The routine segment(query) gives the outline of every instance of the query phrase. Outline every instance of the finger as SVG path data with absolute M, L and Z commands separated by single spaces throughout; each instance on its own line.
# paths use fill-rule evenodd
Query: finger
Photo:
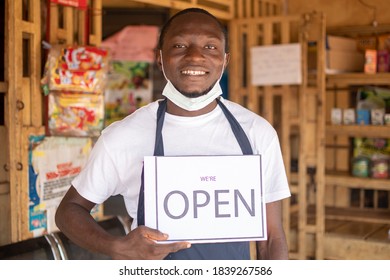
M 163 241 L 168 239 L 168 235 L 159 231 L 159 230 L 154 229 L 143 226 L 141 228 L 140 226 L 141 235 L 149 239 L 157 241 Z
M 176 252 L 180 250 L 187 249 L 191 247 L 191 243 L 187 242 L 176 242 L 172 243 L 167 243 L 163 244 L 159 243 L 166 252 L 171 253 Z

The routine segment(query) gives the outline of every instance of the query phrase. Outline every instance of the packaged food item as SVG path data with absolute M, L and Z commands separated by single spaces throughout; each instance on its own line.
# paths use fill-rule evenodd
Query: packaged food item
M 367 157 L 363 156 L 359 156 L 352 159 L 352 175 L 358 177 L 362 177 L 366 178 L 369 177 L 370 173 L 370 159 Z
M 56 45 L 51 48 L 48 57 L 48 69 L 47 73 L 48 77 L 49 91 L 57 90 L 72 91 L 94 93 L 102 93 L 104 89 L 105 80 L 108 69 L 109 58 L 107 49 L 91 46 L 66 46 Z
M 332 108 L 331 113 L 331 123 L 335 125 L 341 124 L 342 123 L 342 119 L 343 113 L 341 112 L 343 112 L 341 108 Z
M 389 158 L 385 157 L 373 157 L 371 163 L 371 176 L 372 178 L 385 179 L 389 178 Z
M 384 119 L 384 121 L 386 125 L 390 125 L 390 114 L 385 114 Z
M 354 124 L 356 123 L 355 110 L 356 109 L 351 108 L 347 108 L 349 109 L 344 109 L 343 114 L 343 123 L 346 125 Z
M 50 134 L 56 136 L 87 136 L 94 137 L 99 136 L 104 124 L 104 96 L 100 94 L 70 93 L 69 92 L 50 92 L 48 102 L 48 126 Z
M 366 109 L 357 109 L 357 124 L 364 125 L 366 125 L 370 124 L 370 110 Z
M 371 124 L 376 125 L 383 125 L 384 123 L 384 121 L 385 109 L 372 109 L 371 112 Z
M 365 51 L 365 57 L 364 72 L 366 73 L 370 73 L 370 74 L 378 72 L 377 71 L 377 50 L 373 50 L 371 49 Z

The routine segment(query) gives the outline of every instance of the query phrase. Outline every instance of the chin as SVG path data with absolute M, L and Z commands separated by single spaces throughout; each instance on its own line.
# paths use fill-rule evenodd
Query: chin
M 207 93 L 184 93 L 186 92 L 182 93 L 185 97 L 192 98 L 196 98 L 204 95 Z
M 193 92 L 187 91 L 189 92 L 183 91 L 179 91 L 186 97 L 191 98 L 195 98 L 208 94 L 212 88 L 212 87 L 209 88 L 203 91 L 191 91 Z

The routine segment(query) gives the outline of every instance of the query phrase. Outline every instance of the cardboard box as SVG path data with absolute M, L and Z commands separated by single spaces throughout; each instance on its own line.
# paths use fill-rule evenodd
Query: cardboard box
M 349 51 L 353 52 L 358 50 L 357 48 L 357 44 L 356 40 L 351 38 L 345 37 L 327 35 L 326 40 L 326 49 L 329 50 Z
M 377 71 L 377 51 L 375 50 L 366 50 L 365 53 L 365 57 L 364 72 L 367 73 L 376 73 Z
M 326 55 L 326 72 L 329 73 L 352 72 L 363 72 L 364 68 L 365 60 L 364 54 L 357 51 L 353 51 L 331 50 L 327 50 Z

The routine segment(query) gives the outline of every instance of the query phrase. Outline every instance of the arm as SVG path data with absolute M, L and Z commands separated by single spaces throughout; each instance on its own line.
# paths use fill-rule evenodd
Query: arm
M 166 244 L 158 244 L 154 241 L 167 239 L 167 235 L 153 229 L 142 226 L 135 229 L 125 236 L 113 236 L 101 227 L 90 214 L 91 210 L 96 204 L 80 196 L 72 185 L 71 187 L 61 202 L 57 210 L 55 218 L 57 226 L 65 235 L 78 245 L 88 250 L 107 255 L 115 259 L 162 259 L 168 254 L 183 249 L 187 248 L 191 245 L 186 242 L 181 242 Z
M 268 239 L 265 241 L 261 241 L 257 242 L 257 259 L 278 259 L 282 260 L 284 259 L 288 259 L 288 250 L 287 243 L 285 235 L 283 228 L 281 216 L 281 205 L 282 205 L 281 201 L 276 201 L 266 204 L 267 231 Z

